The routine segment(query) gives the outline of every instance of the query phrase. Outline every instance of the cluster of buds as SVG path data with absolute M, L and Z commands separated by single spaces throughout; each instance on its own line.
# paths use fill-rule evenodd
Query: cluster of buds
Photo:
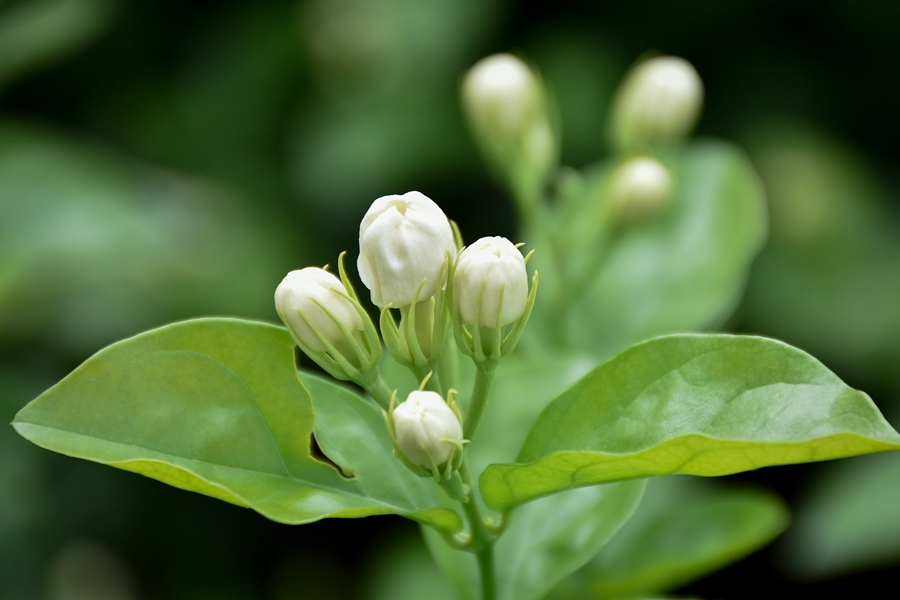
M 612 111 L 611 131 L 614 144 L 619 151 L 630 156 L 618 166 L 611 176 L 607 190 L 614 221 L 618 225 L 636 222 L 658 213 L 666 205 L 673 192 L 674 186 L 671 172 L 653 155 L 654 151 L 682 138 L 692 130 L 701 112 L 704 93 L 702 81 L 694 67 L 686 59 L 670 56 L 661 56 L 646 60 L 633 67 L 624 80 L 617 92 Z
M 381 399 L 396 455 L 417 474 L 432 476 L 453 495 L 464 497 L 458 474 L 463 452 L 462 416 L 450 393 L 446 402 L 438 392 L 423 390 L 441 357 L 451 320 L 458 346 L 478 364 L 494 364 L 513 349 L 521 336 L 534 303 L 537 278 L 529 292 L 526 259 L 512 242 L 502 237 L 483 238 L 463 250 L 458 232 L 437 204 L 417 191 L 377 198 L 366 213 L 360 225 L 358 267 L 360 279 L 370 291 L 372 303 L 381 309 L 379 324 L 385 347 L 396 361 L 411 369 L 421 381 L 420 389 L 396 407 L 396 394 Z M 383 352 L 378 332 L 359 300 L 343 268 L 343 253 L 338 263 L 340 278 L 323 269 L 310 267 L 289 273 L 275 292 L 276 310 L 300 349 L 337 379 L 354 381 L 375 396 L 383 384 L 377 368 Z

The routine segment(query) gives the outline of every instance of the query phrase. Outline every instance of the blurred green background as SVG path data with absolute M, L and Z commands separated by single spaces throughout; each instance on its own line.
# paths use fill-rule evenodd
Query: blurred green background
M 485 171 L 465 130 L 457 97 L 458 80 L 469 65 L 490 52 L 517 50 L 538 66 L 556 96 L 563 122 L 563 161 L 577 167 L 591 162 L 606 150 L 605 122 L 611 93 L 631 63 L 649 49 L 692 60 L 706 83 L 707 99 L 698 134 L 732 138 L 747 148 L 769 191 L 771 239 L 754 266 L 744 301 L 724 329 L 775 336 L 810 351 L 852 386 L 868 391 L 896 426 L 900 421 L 900 113 L 899 49 L 900 4 L 892 1 L 737 1 L 519 2 L 492 0 L 333 0 L 181 3 L 173 0 L 0 0 L 0 419 L 9 422 L 17 410 L 109 342 L 173 320 L 221 313 L 277 321 L 271 294 L 289 269 L 332 263 L 342 249 L 355 256 L 358 221 L 374 197 L 416 189 L 437 200 L 470 240 L 488 234 L 516 235 L 511 207 Z M 42 451 L 0 427 L 0 599 L 98 600 L 391 598 L 390 576 L 405 553 L 420 561 L 404 540 L 416 538 L 415 526 L 387 517 L 289 527 L 268 522 L 254 513 L 126 473 Z M 741 478 L 776 488 L 795 507 L 795 524 L 775 546 L 682 590 L 687 596 L 753 598 L 779 590 L 835 596 L 869 591 L 900 576 L 900 460 L 877 455 L 831 464 L 767 469 Z

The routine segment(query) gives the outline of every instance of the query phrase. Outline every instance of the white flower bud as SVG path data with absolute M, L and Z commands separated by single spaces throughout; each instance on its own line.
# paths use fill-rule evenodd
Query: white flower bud
M 458 442 L 462 440 L 462 428 L 456 415 L 439 394 L 431 391 L 412 391 L 406 401 L 393 410 L 392 417 L 397 446 L 409 462 L 418 466 L 429 468 L 443 464 L 451 457 L 457 446 L 444 440 L 452 440 Z
M 536 103 L 540 101 L 541 88 L 533 72 L 522 60 L 510 54 L 502 53 L 484 58 L 473 66 L 467 73 L 463 81 L 462 88 L 463 101 L 470 118 L 481 127 L 496 127 L 508 134 L 521 131 L 533 110 Z
M 462 99 L 470 126 L 483 152 L 508 180 L 518 182 L 530 179 L 537 186 L 556 161 L 556 141 L 549 117 L 543 84 L 540 79 L 524 61 L 510 54 L 501 53 L 482 59 L 467 72 L 462 83 Z
M 347 345 L 346 339 L 338 324 L 339 321 L 351 332 L 364 330 L 364 324 L 354 305 L 347 297 L 347 293 L 341 281 L 334 275 L 322 269 L 314 267 L 309 267 L 299 270 L 291 271 L 278 286 L 275 293 L 276 311 L 297 342 L 316 352 L 323 352 L 327 349 L 310 326 L 310 324 L 330 343 L 338 349 Z M 329 316 L 322 307 L 326 308 L 334 317 Z
M 460 256 L 454 276 L 454 299 L 463 324 L 474 326 L 477 313 L 478 325 L 485 327 L 502 327 L 519 319 L 524 313 L 529 291 L 525 261 L 519 250 L 508 239 L 501 237 L 486 237 L 480 239 L 465 249 Z
M 704 94 L 702 81 L 693 66 L 686 60 L 670 55 L 647 60 L 638 65 L 627 75 L 618 92 L 613 113 L 613 132 L 616 143 L 623 149 L 639 147 L 687 134 L 693 127 L 700 113 Z
M 411 304 L 418 288 L 425 282 L 419 295 L 419 302 L 434 296 L 445 283 L 447 260 L 456 256 L 456 245 L 449 221 L 438 205 L 421 193 L 413 191 L 402 195 L 385 196 L 375 200 L 365 215 L 360 226 L 360 252 L 357 265 L 361 279 L 371 292 L 372 303 L 380 307 L 390 304 L 395 308 L 400 308 Z
M 673 186 L 672 179 L 666 167 L 657 160 L 649 157 L 637 157 L 628 160 L 618 167 L 612 176 L 609 186 L 609 193 L 619 220 L 627 222 L 637 220 L 655 213 L 664 205 L 671 195 Z

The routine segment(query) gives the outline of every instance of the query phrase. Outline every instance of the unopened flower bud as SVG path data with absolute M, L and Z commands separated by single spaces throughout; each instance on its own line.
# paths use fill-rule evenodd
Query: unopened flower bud
M 275 298 L 276 309 L 281 319 L 299 344 L 315 352 L 325 352 L 326 348 L 319 335 L 336 348 L 341 348 L 347 345 L 346 337 L 341 330 L 340 323 L 351 333 L 364 330 L 365 326 L 356 308 L 348 297 L 342 282 L 334 275 L 322 269 L 314 267 L 308 267 L 303 269 L 292 271 L 286 276 L 276 289 Z
M 482 150 L 508 181 L 522 181 L 528 179 L 539 182 L 554 163 L 556 155 L 556 142 L 549 117 L 545 92 L 541 80 L 526 63 L 511 54 L 501 53 L 482 59 L 467 72 L 462 84 L 462 99 L 470 126 Z
M 415 465 L 432 469 L 448 461 L 459 447 L 463 438 L 462 429 L 458 417 L 439 394 L 429 391 L 412 391 L 406 401 L 395 408 L 391 416 L 397 445 L 407 461 Z
M 448 259 L 455 257 L 456 247 L 450 223 L 438 205 L 421 193 L 414 191 L 401 195 L 384 196 L 374 201 L 360 224 L 360 252 L 357 264 L 361 280 L 371 291 L 372 302 L 380 308 L 390 304 L 394 308 L 409 306 L 418 292 L 419 301 L 424 301 L 437 293 L 445 283 Z
M 703 84 L 694 67 L 686 60 L 671 56 L 663 56 L 644 61 L 632 69 L 620 87 L 615 102 L 613 113 L 613 134 L 616 144 L 623 150 L 640 148 L 687 134 L 693 128 L 700 113 L 703 101 Z
M 486 237 L 478 240 L 463 251 L 457 265 L 454 278 L 454 298 L 462 323 L 466 325 L 476 325 L 489 328 L 502 327 L 519 319 L 524 313 L 529 290 L 525 261 L 519 249 L 507 239 L 502 237 Z
M 516 133 L 522 129 L 535 105 L 540 99 L 541 90 L 537 79 L 529 67 L 520 59 L 510 54 L 502 53 L 484 58 L 473 66 L 465 76 L 462 86 L 463 100 L 470 119 L 482 127 L 496 127 L 507 135 Z
M 664 165 L 654 158 L 646 157 L 637 157 L 628 160 L 618 167 L 612 176 L 609 186 L 609 194 L 619 221 L 624 222 L 636 221 L 656 213 L 667 201 L 671 195 L 673 187 L 671 175 Z

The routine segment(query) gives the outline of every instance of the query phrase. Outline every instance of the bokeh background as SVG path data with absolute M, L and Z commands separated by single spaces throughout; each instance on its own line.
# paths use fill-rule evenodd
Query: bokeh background
M 516 235 L 511 207 L 485 171 L 465 130 L 457 97 L 459 77 L 478 58 L 496 51 L 516 50 L 538 66 L 556 97 L 563 124 L 563 160 L 578 168 L 605 153 L 609 97 L 628 67 L 647 50 L 676 54 L 694 63 L 706 83 L 707 103 L 698 134 L 733 139 L 745 146 L 768 188 L 771 218 L 770 240 L 754 266 L 744 300 L 724 329 L 776 336 L 811 352 L 851 385 L 869 392 L 895 426 L 900 422 L 900 82 L 900 4 L 890 0 L 529 2 L 490 0 L 280 0 L 183 3 L 173 0 L 0 0 L 0 421 L 10 422 L 16 411 L 107 343 L 177 319 L 225 314 L 276 321 L 272 292 L 288 269 L 331 263 L 344 248 L 355 255 L 358 221 L 375 197 L 417 189 L 435 199 L 472 239 L 488 234 Z M 0 600 L 262 600 L 392 598 L 388 577 L 417 528 L 397 518 L 383 517 L 291 527 L 270 523 L 255 513 L 120 471 L 52 454 L 29 444 L 6 425 L 0 427 Z M 776 488 L 795 508 L 795 525 L 774 545 L 680 592 L 710 598 L 753 598 L 779 591 L 834 597 L 896 587 L 900 566 L 900 460 L 878 455 L 830 464 L 765 469 L 739 478 Z

